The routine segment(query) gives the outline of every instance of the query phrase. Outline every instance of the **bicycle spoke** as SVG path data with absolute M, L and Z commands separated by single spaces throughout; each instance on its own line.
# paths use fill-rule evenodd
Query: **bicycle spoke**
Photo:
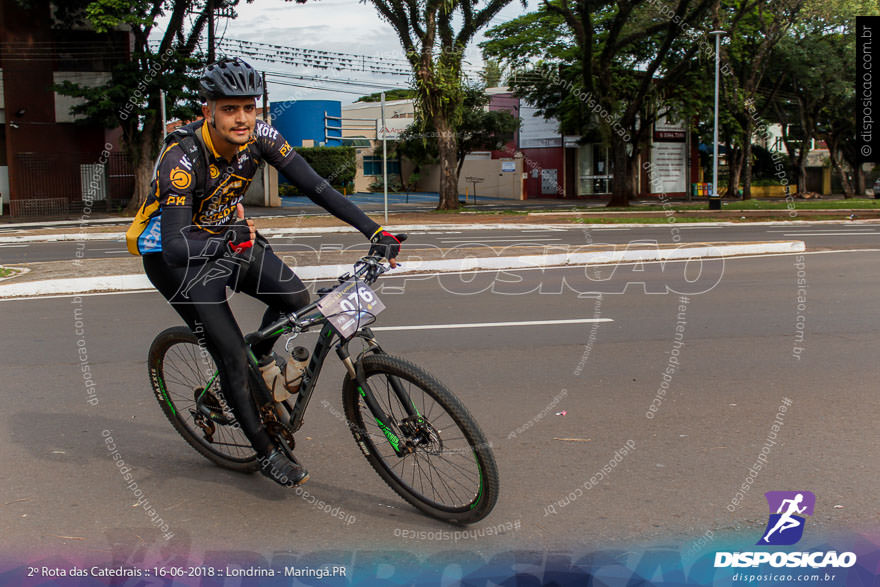
M 417 455 L 416 453 L 415 458 L 416 467 L 420 470 L 420 475 L 424 475 L 424 471 L 422 468 L 418 453 Z M 439 496 L 435 486 L 432 482 L 430 485 L 432 492 L 432 496 L 436 502 L 437 501 L 436 497 Z M 429 472 L 431 470 L 430 463 L 426 463 Z M 438 478 L 442 483 L 442 478 L 438 474 Z M 424 494 L 424 489 L 422 491 Z
M 377 457 L 384 462 L 390 474 L 427 502 L 446 509 L 459 510 L 470 507 L 481 491 L 479 465 L 473 458 L 474 452 L 467 437 L 451 413 L 416 383 L 392 373 L 377 373 L 368 377 L 368 383 L 378 404 L 391 421 L 383 424 L 400 431 L 400 421 L 408 417 L 407 407 L 415 408 L 421 418 L 417 435 L 398 433 L 402 443 L 415 443 L 415 451 L 401 456 L 394 450 L 380 426 L 375 421 L 363 398 L 359 398 L 357 404 L 366 433 Z M 396 378 L 412 405 L 406 407 L 395 392 L 391 377 Z
M 177 360 L 174 365 L 182 377 L 186 378 L 186 376 L 177 365 L 180 364 L 190 372 L 191 378 L 186 381 L 192 382 L 198 381 L 199 377 L 195 367 L 194 367 L 196 359 L 192 350 L 192 345 L 188 345 L 187 348 L 190 352 L 191 357 L 184 357 L 182 353 L 187 352 L 178 348 L 172 349 L 176 356 Z
M 209 425 L 214 428 L 210 438 L 199 422 L 207 421 L 207 417 L 197 412 L 195 390 L 202 390 L 201 395 L 209 394 L 206 400 L 214 400 L 223 416 L 235 422 L 234 417 L 223 396 L 216 364 L 212 357 L 197 344 L 182 341 L 170 346 L 166 351 L 162 360 L 162 375 L 166 400 L 173 404 L 178 422 L 189 430 L 189 434 L 205 448 L 223 458 L 244 462 L 253 458 L 253 449 L 240 427 L 213 422 Z M 207 404 L 216 410 L 217 406 L 212 402 Z
M 440 475 L 438 470 L 438 478 L 440 482 L 446 490 L 448 495 L 454 498 L 456 505 L 464 505 L 468 503 L 468 501 L 463 501 L 459 497 L 448 483 L 443 475 Z M 437 495 L 438 494 L 436 486 L 431 488 L 434 489 L 434 494 Z M 428 462 L 427 466 L 436 468 L 432 463 Z

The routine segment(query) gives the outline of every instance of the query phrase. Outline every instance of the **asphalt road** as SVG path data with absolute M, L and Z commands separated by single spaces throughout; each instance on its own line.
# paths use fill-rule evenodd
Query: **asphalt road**
M 765 225 L 735 225 L 693 226 L 686 223 L 632 227 L 584 225 L 549 230 L 544 228 L 508 230 L 440 230 L 412 231 L 404 250 L 414 254 L 418 249 L 433 248 L 475 247 L 485 248 L 486 256 L 503 255 L 506 247 L 518 246 L 517 255 L 523 254 L 521 247 L 534 247 L 537 254 L 546 248 L 577 247 L 594 244 L 662 243 L 729 242 L 777 240 L 803 240 L 809 250 L 880 248 L 880 223 L 857 222 L 809 223 Z M 0 263 L 18 263 L 69 260 L 74 258 L 80 246 L 76 241 L 43 243 L 0 243 Z M 353 233 L 329 233 L 325 234 L 309 234 L 290 237 L 275 236 L 270 239 L 276 252 L 292 254 L 304 250 L 334 250 L 356 246 L 367 248 L 361 235 Z M 86 241 L 85 250 L 79 252 L 80 258 L 101 259 L 125 258 L 129 256 L 123 239 L 112 241 Z
M 346 559 L 345 552 L 365 550 L 481 557 L 515 549 L 586 551 L 660 542 L 687 549 L 708 533 L 754 544 L 768 519 L 764 491 L 807 489 L 817 494 L 817 506 L 809 527 L 814 536 L 878 526 L 880 462 L 876 459 L 878 289 L 880 261 L 872 252 L 839 252 L 709 261 L 702 267 L 680 263 L 633 265 L 586 271 L 577 268 L 475 274 L 469 283 L 460 276 L 385 278 L 381 297 L 389 308 L 380 318 L 379 326 L 543 321 L 601 317 L 613 322 L 379 332 L 386 348 L 430 369 L 461 397 L 493 443 L 501 474 L 501 499 L 491 516 L 470 530 L 484 533 L 455 540 L 449 532 L 460 530 L 421 515 L 396 496 L 368 466 L 339 417 L 342 368 L 331 355 L 298 438 L 298 455 L 312 473 L 304 495 L 285 490 L 258 476 L 245 476 L 218 469 L 187 446 L 163 417 L 146 381 L 145 354 L 154 334 L 180 320 L 157 294 L 100 295 L 0 302 L 3 415 L 0 419 L 0 552 L 22 559 L 166 560 L 175 557 L 191 562 L 239 558 L 270 561 L 286 552 L 323 552 L 327 562 Z M 145 497 L 175 536 L 165 541 L 119 473 L 104 441 L 109 434 Z M 736 496 L 770 435 L 781 404 L 789 403 L 764 465 L 748 491 Z M 231 302 L 243 326 L 255 326 L 261 313 L 258 303 L 237 295 Z M 79 353 L 85 353 L 95 384 L 96 405 L 90 405 Z M 345 520 L 317 509 L 306 496 L 314 496 L 345 513 Z M 590 479 L 617 458 L 611 472 L 593 484 Z M 691 295 L 644 293 L 667 290 L 668 286 Z M 636 447 L 621 459 L 614 454 L 628 444 Z M 668 389 L 657 395 L 671 366 Z M 806 286 L 798 292 L 798 271 Z

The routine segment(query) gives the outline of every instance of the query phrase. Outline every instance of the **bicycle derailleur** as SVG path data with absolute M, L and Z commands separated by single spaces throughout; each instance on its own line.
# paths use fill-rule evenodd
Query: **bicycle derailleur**
M 231 425 L 235 421 L 225 416 L 221 401 L 210 391 L 200 387 L 194 389 L 194 398 L 196 405 L 196 410 L 190 411 L 194 421 L 202 430 L 208 442 L 213 442 L 213 436 L 216 431 L 216 424 L 227 425 Z

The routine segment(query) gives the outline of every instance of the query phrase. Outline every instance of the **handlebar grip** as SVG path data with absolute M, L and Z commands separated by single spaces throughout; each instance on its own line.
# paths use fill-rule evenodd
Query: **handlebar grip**
M 246 342 L 250 344 L 264 340 L 268 338 L 282 328 L 286 327 L 290 320 L 290 316 L 284 316 L 284 317 L 262 329 L 246 337 Z

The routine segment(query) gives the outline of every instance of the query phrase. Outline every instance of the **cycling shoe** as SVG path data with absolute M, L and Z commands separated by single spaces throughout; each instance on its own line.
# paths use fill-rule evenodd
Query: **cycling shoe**
M 308 472 L 299 464 L 292 460 L 283 452 L 280 449 L 276 448 L 269 453 L 259 459 L 261 473 L 270 479 L 283 486 L 290 487 L 294 487 L 305 483 L 309 477 Z

